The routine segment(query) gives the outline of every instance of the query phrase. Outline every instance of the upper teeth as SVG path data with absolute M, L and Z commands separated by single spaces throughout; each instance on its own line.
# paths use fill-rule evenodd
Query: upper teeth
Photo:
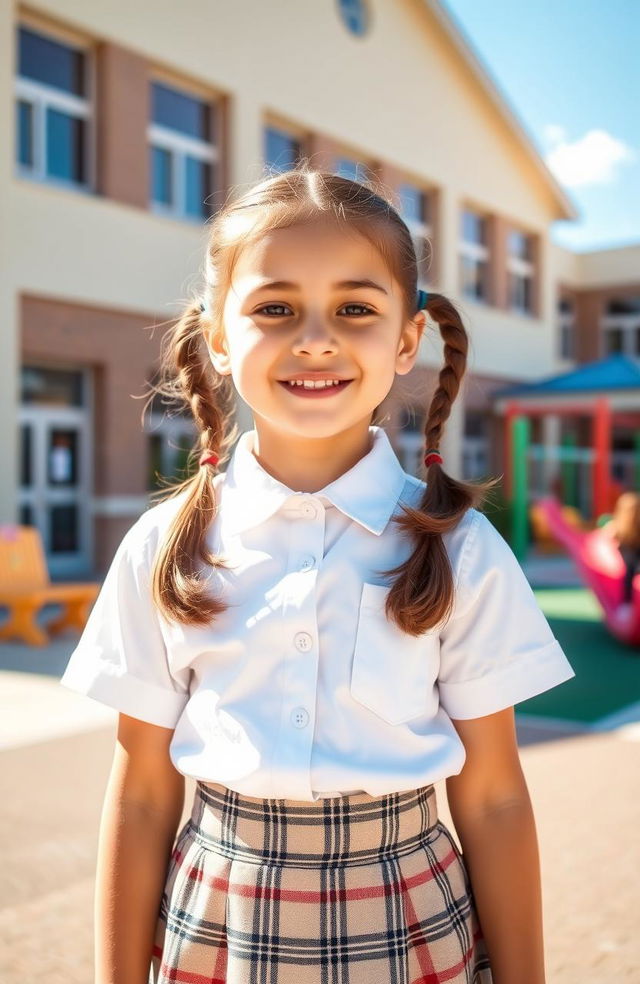
M 327 386 L 338 385 L 341 380 L 288 380 L 290 386 L 303 386 L 307 388 L 321 388 Z

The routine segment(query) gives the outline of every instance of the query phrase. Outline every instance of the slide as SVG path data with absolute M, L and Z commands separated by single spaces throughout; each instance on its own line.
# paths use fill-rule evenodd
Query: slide
M 542 509 L 553 535 L 565 548 L 575 562 L 585 583 L 595 594 L 603 610 L 605 622 L 609 631 L 622 642 L 640 647 L 640 573 L 634 577 L 632 603 L 633 607 L 632 618 L 622 625 L 616 614 L 621 603 L 625 568 L 624 562 L 615 543 L 608 534 L 601 529 L 582 531 L 568 524 L 562 514 L 561 504 L 553 497 L 537 499 L 536 505 Z

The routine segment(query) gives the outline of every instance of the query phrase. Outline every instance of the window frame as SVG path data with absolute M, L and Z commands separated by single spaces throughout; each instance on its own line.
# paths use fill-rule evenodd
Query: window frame
M 466 407 L 464 413 L 464 423 L 462 437 L 462 477 L 466 482 L 486 478 L 489 473 L 491 459 L 490 422 L 489 415 L 485 412 L 478 409 Z
M 15 44 L 19 44 L 19 30 L 24 29 L 62 46 L 79 51 L 84 55 L 84 82 L 87 96 L 79 96 L 19 74 L 17 63 L 14 78 L 14 133 L 15 137 L 14 172 L 17 177 L 58 188 L 89 194 L 94 194 L 95 182 L 94 125 L 95 115 L 95 63 L 91 46 L 78 41 L 74 42 L 50 29 L 20 20 L 16 23 Z M 50 108 L 82 121 L 85 125 L 85 133 L 82 163 L 85 180 L 80 182 L 50 174 L 46 171 L 47 149 L 47 112 Z M 19 159 L 18 120 L 18 105 L 21 101 L 31 105 L 32 114 L 33 166 L 24 165 Z
M 410 404 L 401 407 L 398 419 L 394 443 L 394 447 L 404 470 L 413 475 L 418 476 L 423 465 L 425 442 L 424 428 L 426 421 L 426 407 Z
M 378 165 L 375 158 L 367 156 L 361 156 L 359 151 L 348 145 L 340 143 L 335 143 L 332 149 L 332 160 L 330 169 L 333 174 L 361 182 L 375 181 L 378 170 Z M 341 175 L 338 169 L 341 162 L 354 165 L 355 169 L 355 175 Z
M 566 360 L 575 361 L 576 357 L 576 335 L 575 331 L 576 325 L 575 314 L 576 316 L 575 303 L 570 297 L 562 296 L 558 298 L 556 315 L 557 319 L 558 337 L 558 354 L 560 359 Z M 564 301 L 570 305 L 569 310 L 563 310 L 561 305 Z
M 199 225 L 207 221 L 211 213 L 196 216 L 186 211 L 187 188 L 186 179 L 186 157 L 192 157 L 199 161 L 210 165 L 212 178 L 211 183 L 210 196 L 214 196 L 218 188 L 218 171 L 221 157 L 219 145 L 211 140 L 201 140 L 155 122 L 149 119 L 146 130 L 149 174 L 149 192 L 148 207 L 152 213 L 161 217 Z M 172 205 L 169 206 L 153 199 L 153 183 L 152 152 L 154 148 L 168 152 L 171 156 L 172 165 L 171 186 Z M 173 89 L 180 94 L 208 105 L 210 113 L 220 114 L 220 101 L 213 96 L 209 98 L 184 86 L 160 76 L 152 75 L 148 80 L 150 95 L 150 106 L 152 106 L 151 91 L 154 84 Z M 212 127 L 211 132 L 219 133 L 219 127 Z
M 428 215 L 433 215 L 434 190 L 408 178 L 401 181 L 398 190 L 398 198 L 401 209 L 400 213 L 409 230 L 418 256 L 417 240 L 421 241 L 422 246 L 426 245 L 428 248 L 423 255 L 428 255 L 431 260 L 431 250 L 430 246 L 433 240 L 433 225 L 431 221 L 419 221 L 408 217 L 402 209 L 402 198 L 400 190 L 403 186 L 410 186 L 421 194 L 423 201 L 423 215 L 426 207 Z M 420 259 L 418 259 L 418 286 L 426 288 L 432 285 L 429 276 L 421 278 L 421 268 Z
M 615 354 L 623 354 L 638 360 L 640 356 L 640 311 L 621 314 L 602 314 L 600 321 L 601 357 L 606 358 Z M 613 331 L 620 331 L 622 344 L 620 352 L 610 350 L 607 343 L 607 335 Z M 634 351 L 634 340 L 637 340 L 637 351 Z
M 186 465 L 186 459 L 196 445 L 198 432 L 191 416 L 185 409 L 170 412 L 163 410 L 150 408 L 144 419 L 145 448 L 147 459 L 147 492 L 152 492 L 162 488 L 162 479 L 185 478 L 185 474 L 178 474 L 177 470 L 183 457 Z M 160 441 L 160 478 L 151 475 L 151 467 L 153 463 L 153 454 L 152 450 L 154 441 Z M 188 450 L 177 443 L 185 436 L 188 440 Z
M 289 168 L 279 169 L 266 158 L 267 136 L 269 130 L 277 132 L 286 137 L 298 146 L 298 153 L 294 167 L 303 159 L 306 153 L 307 141 L 305 136 L 293 128 L 270 119 L 264 119 L 262 128 L 263 148 L 263 166 L 272 172 L 279 173 L 285 173 Z
M 335 155 L 332 169 L 335 175 L 347 178 L 347 179 L 359 181 L 360 179 L 358 175 L 359 169 L 364 162 L 360 161 L 356 158 L 355 159 L 346 153 L 340 153 Z M 353 174 L 344 174 L 339 169 L 342 163 L 354 165 L 355 173 Z M 365 164 L 366 168 L 370 170 L 370 164 Z
M 533 292 L 535 281 L 535 262 L 533 258 L 535 251 L 534 234 L 512 225 L 508 231 L 506 257 L 507 289 L 508 308 L 511 312 L 527 316 L 533 316 L 535 311 Z M 510 240 L 512 232 L 524 236 L 528 243 L 531 259 L 525 259 L 511 252 Z M 529 288 L 529 306 L 524 306 L 514 303 L 513 279 L 517 279 L 521 283 L 528 280 Z
M 340 18 L 343 26 L 349 34 L 356 38 L 363 38 L 369 33 L 371 26 L 371 10 L 369 0 L 336 0 Z
M 465 238 L 464 225 L 464 213 L 470 213 L 483 220 L 486 239 L 489 240 L 489 223 L 490 217 L 488 213 L 476 207 L 466 203 L 462 203 L 459 214 L 458 265 L 459 275 L 460 295 L 465 299 L 481 305 L 490 306 L 492 303 L 490 278 L 491 256 L 491 249 L 489 241 L 479 243 Z M 465 279 L 463 265 L 465 260 L 485 264 L 483 280 L 486 288 L 486 296 L 471 294 L 465 290 Z

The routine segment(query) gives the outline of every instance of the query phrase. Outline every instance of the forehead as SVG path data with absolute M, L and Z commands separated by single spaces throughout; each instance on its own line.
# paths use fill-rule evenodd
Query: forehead
M 294 226 L 272 230 L 261 236 L 259 240 L 242 248 L 234 269 L 233 279 L 234 285 L 251 289 L 251 282 L 265 279 L 293 281 L 302 284 L 332 283 L 342 280 L 371 278 L 392 293 L 392 277 L 383 257 L 373 243 L 357 230 L 319 221 L 298 224 Z

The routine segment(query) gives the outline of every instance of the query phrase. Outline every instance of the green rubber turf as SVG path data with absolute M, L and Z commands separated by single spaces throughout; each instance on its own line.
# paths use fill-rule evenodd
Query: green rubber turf
M 530 699 L 516 704 L 516 712 L 590 723 L 640 701 L 640 648 L 624 645 L 613 638 L 605 628 L 598 603 L 592 593 L 585 588 L 535 588 L 534 594 L 554 633 L 564 650 L 576 674 L 574 678 Z

